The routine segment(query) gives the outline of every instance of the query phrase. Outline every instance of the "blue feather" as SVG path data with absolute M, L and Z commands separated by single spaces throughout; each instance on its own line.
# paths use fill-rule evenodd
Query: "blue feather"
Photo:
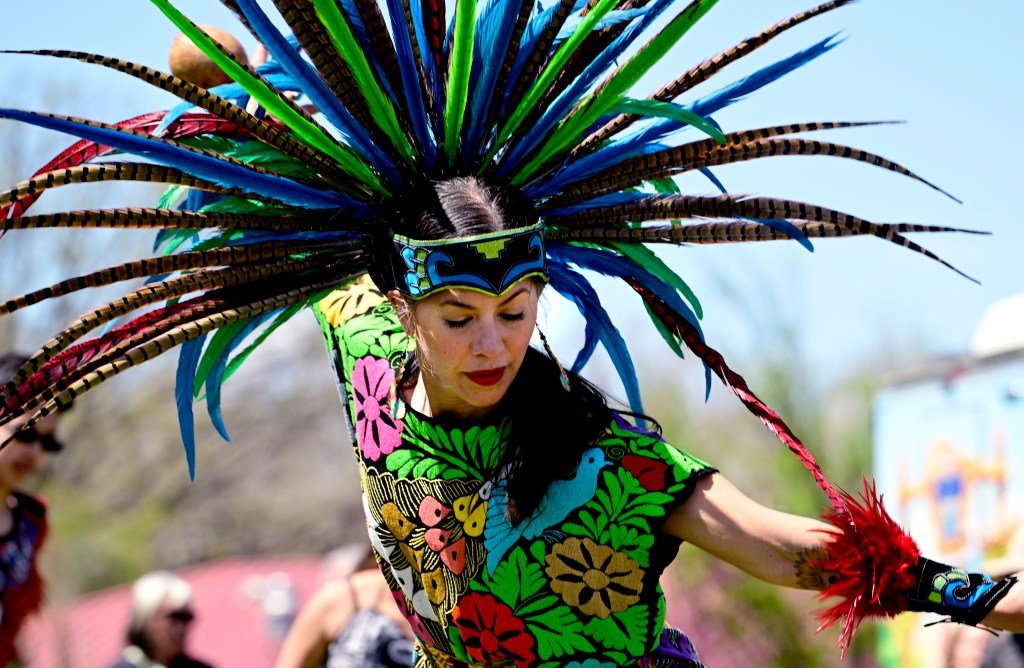
M 362 17 L 353 0 L 339 0 L 339 5 L 348 21 L 353 34 L 358 41 L 377 75 L 379 83 L 393 105 L 397 108 L 402 104 L 392 88 L 392 83 L 389 79 L 380 60 L 370 56 L 374 51 L 374 41 L 370 36 Z
M 220 351 L 205 380 L 207 411 L 215 428 L 225 441 L 230 442 L 230 438 L 223 420 L 221 406 L 221 391 L 224 378 L 224 372 L 229 361 L 230 354 L 261 324 L 278 312 L 272 311 L 251 318 L 232 338 L 230 342 Z
M 570 164 L 554 177 L 527 189 L 527 193 L 532 197 L 538 197 L 555 192 L 574 182 L 583 180 L 607 168 L 632 158 L 650 154 L 667 146 L 655 142 L 671 133 L 690 127 L 682 123 L 668 119 L 660 119 Z M 831 43 L 836 35 L 832 36 L 787 58 L 759 70 L 753 74 L 691 104 L 686 105 L 689 110 L 707 118 L 712 114 L 773 82 L 826 53 L 841 42 Z
M 443 73 L 438 71 L 431 53 L 424 53 L 423 52 L 421 61 L 426 80 L 426 84 L 432 98 L 441 102 L 442 108 L 440 112 L 443 118 L 443 101 L 444 97 L 442 87 Z M 424 51 L 430 50 L 426 47 L 428 43 L 426 27 L 423 21 L 424 11 L 421 0 L 411 0 L 410 4 L 413 26 L 418 43 Z M 454 30 L 454 19 L 449 27 Z
M 704 167 L 699 169 L 699 172 L 705 176 L 722 194 L 728 194 L 728 192 L 724 185 L 711 170 L 710 168 Z
M 502 92 L 503 112 L 509 97 L 519 81 L 523 69 L 535 50 L 536 42 L 547 26 L 551 24 L 557 7 L 557 1 L 551 6 L 535 15 L 529 22 L 522 38 L 520 48 L 512 67 L 506 90 Z M 577 0 L 570 13 L 575 14 L 581 11 L 586 5 L 588 0 Z M 557 40 L 550 46 L 553 51 L 559 43 Z M 542 61 L 546 60 L 548 54 L 544 54 Z
M 426 162 L 428 168 L 435 164 L 437 151 L 429 129 L 429 124 L 413 47 L 404 16 L 404 10 L 400 0 L 387 0 L 386 4 L 393 32 L 400 73 L 406 101 L 406 108 L 412 123 L 417 142 L 423 149 Z M 414 9 L 413 17 L 418 13 Z
M 184 343 L 180 349 L 179 358 L 176 375 L 175 397 L 180 431 L 186 456 L 190 480 L 194 481 L 195 475 L 195 427 L 193 409 L 193 388 L 196 371 L 206 336 L 205 334 Z
M 637 9 L 610 11 L 602 20 L 596 24 L 594 31 L 599 32 L 608 28 L 614 27 L 622 23 L 628 22 L 642 16 L 650 10 L 650 6 Z M 563 41 L 572 35 L 582 22 L 585 17 L 580 15 L 570 17 L 562 27 L 556 39 L 556 43 Z
M 785 234 L 809 251 L 814 253 L 814 248 L 811 241 L 805 236 L 807 235 L 789 221 L 784 219 L 759 219 L 742 217 L 742 219 L 762 224 Z
M 791 56 L 763 68 L 758 71 L 688 105 L 689 110 L 706 117 L 744 98 L 752 93 L 794 71 L 823 55 L 840 44 L 842 40 L 832 42 L 838 35 L 834 34 L 827 38 Z M 670 120 L 660 120 L 631 138 L 632 142 L 641 143 L 653 140 L 687 127 L 679 122 Z
M 469 89 L 473 91 L 469 101 L 468 110 L 469 121 L 464 128 L 466 141 L 462 159 L 467 164 L 477 157 L 477 148 L 480 144 L 484 130 L 484 124 L 491 101 L 495 95 L 494 86 L 512 37 L 510 28 L 516 20 L 522 0 L 491 0 L 477 19 L 476 35 L 474 41 L 474 55 Z
M 590 88 L 615 62 L 640 34 L 645 30 L 672 4 L 673 0 L 655 0 L 640 17 L 629 26 L 591 62 L 569 87 L 565 89 L 502 161 L 497 173 L 498 178 L 507 177 L 569 114 L 572 109 Z
M 46 128 L 60 131 L 102 144 L 108 145 L 125 152 L 144 156 L 225 187 L 237 187 L 250 192 L 271 197 L 295 205 L 307 208 L 341 208 L 349 206 L 365 210 L 366 206 L 338 193 L 314 189 L 283 177 L 261 173 L 177 146 L 170 145 L 162 140 L 144 137 L 127 132 L 91 126 L 76 121 L 10 109 L 0 109 L 0 118 L 7 118 Z
M 631 410 L 637 413 L 643 413 L 642 400 L 634 366 L 624 339 L 601 304 L 597 292 L 584 277 L 563 263 L 551 262 L 548 267 L 551 287 L 574 303 L 588 323 L 588 327 L 602 342 L 623 383 Z M 578 373 L 589 357 L 593 349 L 592 345 L 589 351 L 581 350 L 572 370 Z
M 544 219 L 567 216 L 589 209 L 603 207 L 637 203 L 652 198 L 651 193 L 635 192 L 616 192 L 597 197 L 586 201 L 550 210 L 544 210 Z
M 610 251 L 596 248 L 559 243 L 547 245 L 548 257 L 555 262 L 572 263 L 578 267 L 621 279 L 630 278 L 654 294 L 694 327 L 700 339 L 704 340 L 703 332 L 696 316 L 674 287 L 668 285 L 635 263 Z M 711 382 L 711 369 L 705 365 L 706 394 L 710 392 Z
M 291 45 L 254 0 L 237 0 L 237 5 L 262 43 L 287 74 L 297 83 L 299 88 L 336 128 L 348 138 L 353 146 L 391 179 L 396 181 L 399 177 L 392 164 L 385 158 L 386 152 L 375 150 L 373 141 L 365 129 L 339 101 L 317 74 L 313 67 L 302 58 L 297 49 Z M 366 31 L 360 22 L 361 32 L 365 36 Z M 352 24 L 354 32 L 359 33 Z
M 257 72 L 264 76 L 268 83 L 276 89 L 285 92 L 300 92 L 295 82 L 287 75 L 281 69 L 273 60 L 256 68 Z M 238 83 L 227 83 L 210 88 L 209 92 L 243 107 L 248 103 L 249 97 L 248 93 Z M 197 107 L 191 103 L 184 100 L 169 110 L 152 134 L 156 136 L 161 136 L 174 121 Z

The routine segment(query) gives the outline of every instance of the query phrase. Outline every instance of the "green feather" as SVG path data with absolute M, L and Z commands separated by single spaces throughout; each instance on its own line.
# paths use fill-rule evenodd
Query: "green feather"
M 614 73 L 593 93 L 577 107 L 577 111 L 560 124 L 536 157 L 513 178 L 514 185 L 522 185 L 551 157 L 571 146 L 593 123 L 624 100 L 623 95 L 638 82 L 689 30 L 701 18 L 716 4 L 717 0 L 695 0 L 625 64 Z M 682 114 L 681 120 L 690 123 L 700 118 L 694 114 Z M 723 144 L 725 139 L 719 131 L 715 138 Z M 701 118 L 705 127 L 711 125 Z M 664 109 L 660 115 L 667 115 L 668 111 Z
M 461 132 L 468 95 L 469 82 L 473 58 L 473 44 L 475 33 L 477 0 L 457 0 L 455 14 L 455 23 L 449 71 L 448 93 L 445 110 L 445 149 L 449 165 L 453 164 Z
M 341 12 L 335 0 L 314 0 L 313 5 L 317 15 L 330 35 L 338 52 L 348 65 L 356 82 L 374 117 L 403 157 L 411 164 L 415 162 L 413 150 L 400 125 L 393 106 L 377 82 L 366 56 Z
M 678 336 L 670 331 L 661 320 L 660 321 L 649 305 L 645 301 L 645 308 L 650 319 L 659 333 L 668 345 L 679 358 L 685 359 L 684 351 L 680 345 Z
M 709 120 L 678 105 L 670 103 L 647 99 L 637 99 L 624 97 L 611 107 L 610 112 L 615 113 L 628 114 L 651 117 L 662 117 L 682 122 L 694 127 L 703 132 L 723 146 L 727 143 L 727 139 L 723 132 Z
M 488 163 L 500 146 L 510 138 L 552 84 L 567 62 L 583 41 L 594 29 L 600 20 L 604 18 L 616 5 L 619 0 L 599 0 L 597 5 L 589 12 L 573 34 L 563 42 L 544 68 L 537 80 L 526 94 L 512 115 L 503 127 L 488 157 Z
M 240 320 L 224 326 L 217 330 L 203 351 L 202 357 L 197 367 L 194 379 L 193 390 L 194 397 L 199 398 L 203 386 L 217 358 L 222 351 L 239 331 L 248 324 L 248 320 Z
M 283 100 L 276 91 L 263 81 L 249 73 L 246 69 L 220 50 L 215 42 L 166 0 L 151 0 L 194 44 L 268 111 L 288 126 L 305 143 L 332 157 L 342 169 L 375 191 L 385 191 L 379 179 L 359 156 L 346 147 L 335 142 L 325 131 Z
M 156 208 L 169 209 L 173 207 L 175 203 L 187 193 L 188 187 L 181 185 L 171 185 L 161 195 L 156 204 Z
M 257 338 L 240 353 L 234 356 L 229 362 L 224 373 L 224 381 L 231 377 L 257 347 L 261 344 L 281 325 L 289 319 L 305 306 L 305 304 L 297 304 L 288 307 L 280 314 L 261 332 Z
M 682 278 L 671 269 L 650 249 L 642 244 L 623 242 L 612 242 L 607 245 L 617 252 L 626 257 L 668 285 L 680 292 L 690 304 L 698 318 L 703 318 L 703 313 L 701 305 L 695 294 Z

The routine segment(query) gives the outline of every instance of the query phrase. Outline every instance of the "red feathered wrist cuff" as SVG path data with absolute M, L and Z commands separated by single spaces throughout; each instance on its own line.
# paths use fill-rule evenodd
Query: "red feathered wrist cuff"
M 842 629 L 837 645 L 845 654 L 860 623 L 865 619 L 891 617 L 908 609 L 908 597 L 917 587 L 918 562 L 921 554 L 915 542 L 887 513 L 873 483 L 865 482 L 859 500 L 843 490 L 839 492 L 845 507 L 833 508 L 822 517 L 834 526 L 830 534 L 835 539 L 826 547 L 826 557 L 813 565 L 831 575 L 830 583 L 820 594 L 820 599 L 838 598 L 842 600 L 819 613 L 820 631 L 842 621 Z

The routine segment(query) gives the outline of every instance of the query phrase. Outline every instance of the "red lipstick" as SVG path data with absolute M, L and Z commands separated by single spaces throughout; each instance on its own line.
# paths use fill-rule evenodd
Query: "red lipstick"
M 498 383 L 503 377 L 507 367 L 496 368 L 466 373 L 467 377 L 476 384 L 483 386 L 492 386 Z

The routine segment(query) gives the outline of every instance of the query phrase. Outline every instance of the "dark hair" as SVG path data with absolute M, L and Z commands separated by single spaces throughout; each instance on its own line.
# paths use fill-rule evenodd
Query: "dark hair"
M 570 392 L 566 392 L 560 381 L 560 370 L 556 362 L 540 350 L 529 348 L 519 372 L 501 406 L 510 417 L 512 426 L 504 458 L 499 467 L 507 470 L 510 517 L 514 522 L 527 517 L 538 507 L 549 485 L 556 480 L 570 477 L 579 463 L 583 452 L 595 442 L 609 425 L 611 413 L 604 395 L 594 386 L 577 375 L 570 373 Z M 420 239 L 446 239 L 533 225 L 539 217 L 522 192 L 513 188 L 489 186 L 474 177 L 460 177 L 429 185 L 427 193 L 413 198 L 392 227 L 392 232 Z
M 401 277 L 405 272 L 404 266 L 394 266 L 395 258 L 391 235 L 396 234 L 420 240 L 435 240 L 461 237 L 535 225 L 539 217 L 530 200 L 517 188 L 487 185 L 480 178 L 469 176 L 424 183 L 396 198 L 397 216 L 387 224 L 378 226 L 371 243 L 374 259 L 370 274 L 377 287 L 385 292 L 402 284 Z
M 23 354 L 16 352 L 9 352 L 0 355 L 0 386 L 5 385 L 14 378 L 17 373 L 30 358 Z M 73 405 L 73 401 L 69 401 L 58 403 L 58 412 L 63 412 L 70 409 Z
M 29 359 L 29 357 L 15 352 L 0 354 L 0 385 L 6 384 L 15 376 L 17 372 Z

